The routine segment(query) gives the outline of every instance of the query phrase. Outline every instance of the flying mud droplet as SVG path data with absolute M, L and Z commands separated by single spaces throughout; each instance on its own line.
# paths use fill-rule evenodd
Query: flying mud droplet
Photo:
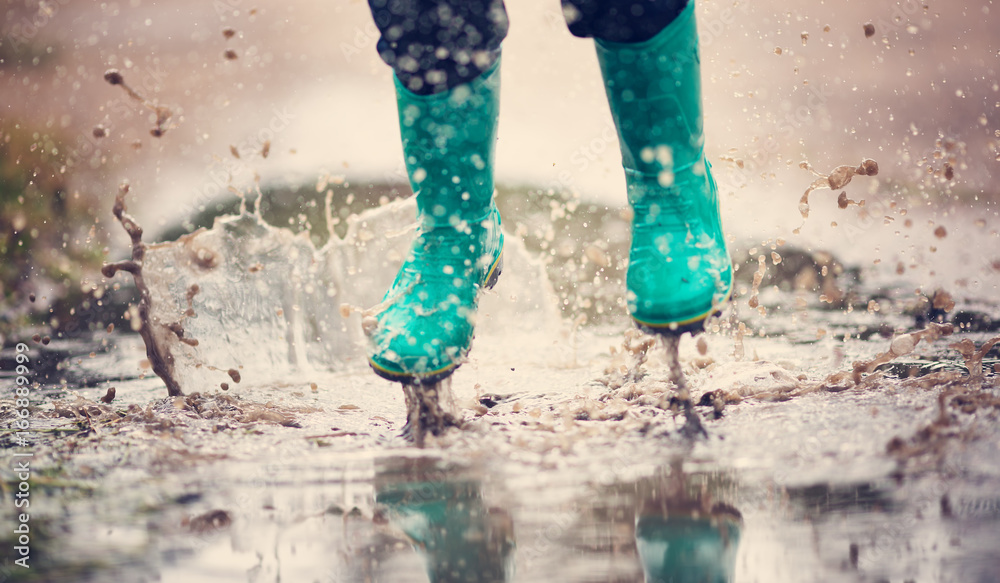
M 699 336 L 696 345 L 699 354 L 703 356 L 707 355 L 708 347 L 707 342 L 703 336 Z
M 952 294 L 944 290 L 936 290 L 931 299 L 931 304 L 934 310 L 945 313 L 950 313 L 955 308 L 956 304 Z
M 111 85 L 120 85 L 124 83 L 123 77 L 117 69 L 111 69 L 106 71 L 104 75 L 104 79 Z
M 608 256 L 602 249 L 593 243 L 586 246 L 584 250 L 587 259 L 596 265 L 603 268 L 609 267 L 610 263 Z
M 804 31 L 800 34 L 800 35 L 803 47 L 804 46 L 806 45 L 809 38 L 809 33 Z
M 229 146 L 231 155 L 236 159 L 240 159 L 241 157 L 236 147 L 232 145 Z
M 266 140 L 262 145 L 261 154 L 262 158 L 266 159 L 269 155 L 271 144 L 270 140 Z
M 95 138 L 99 139 L 103 138 L 107 136 L 107 130 L 103 126 L 99 125 L 92 129 L 92 134 Z
M 866 38 L 870 38 L 875 35 L 876 32 L 874 24 L 870 23 L 866 23 L 863 28 L 864 32 Z
M 226 391 L 230 390 L 229 389 L 229 384 L 224 382 L 223 381 L 220 385 L 221 390 Z
M 120 86 L 126 91 L 130 98 L 139 103 L 144 107 L 156 114 L 156 119 L 155 126 L 150 130 L 150 134 L 155 137 L 161 137 L 166 133 L 167 129 L 166 125 L 174 113 L 169 108 L 157 105 L 140 94 L 128 85 L 125 81 L 121 72 L 116 69 L 110 69 L 104 73 L 104 78 L 109 84 Z
M 222 30 L 222 34 L 226 40 L 228 40 L 232 38 L 236 35 L 236 31 L 232 28 L 226 27 L 228 28 L 226 28 Z
M 238 384 L 241 380 L 241 376 L 238 370 L 234 369 L 230 369 L 226 372 L 234 382 Z
M 226 49 L 223 54 L 224 58 L 228 60 L 235 60 L 239 58 L 237 52 L 232 49 Z
M 933 231 L 936 238 L 942 239 L 947 237 L 947 229 L 943 226 L 939 226 Z
M 99 399 L 100 401 L 106 404 L 110 404 L 114 400 L 116 395 L 116 391 L 115 387 L 109 387 L 105 395 Z
M 738 325 L 734 338 L 734 347 L 733 356 L 736 361 L 742 361 L 745 356 L 745 351 L 744 338 L 748 331 L 745 323 L 741 322 Z
M 760 285 L 766 272 L 766 257 L 763 255 L 758 255 L 758 268 L 753 277 L 751 296 L 748 302 L 748 306 L 755 309 L 759 306 L 758 294 Z
M 877 162 L 871 159 L 864 159 L 858 167 L 847 165 L 838 166 L 828 175 L 818 172 L 806 161 L 801 162 L 799 167 L 803 169 L 808 170 L 818 177 L 807 189 L 799 201 L 799 211 L 803 218 L 803 224 L 792 231 L 798 235 L 809 216 L 810 209 L 809 196 L 813 191 L 825 189 L 840 190 L 850 183 L 854 176 L 876 176 L 879 170 Z M 859 207 L 862 203 L 856 203 Z

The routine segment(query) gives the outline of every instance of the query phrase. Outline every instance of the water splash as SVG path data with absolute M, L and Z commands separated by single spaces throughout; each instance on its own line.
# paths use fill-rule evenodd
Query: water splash
M 365 342 L 361 307 L 376 305 L 389 286 L 415 235 L 415 205 L 412 199 L 394 202 L 349 218 L 345 238 L 332 237 L 317 250 L 306 235 L 267 224 L 258 213 L 242 209 L 241 215 L 218 217 L 213 227 L 182 236 L 177 241 L 147 246 L 141 242 L 142 228 L 124 212 L 124 186 L 116 205 L 116 215 L 133 240 L 133 260 L 106 266 L 104 275 L 111 277 L 119 270 L 131 272 L 140 290 L 140 328 L 154 372 L 164 379 L 170 395 L 213 387 L 228 388 L 228 382 L 262 384 L 278 381 L 295 372 L 342 369 L 365 362 Z M 504 276 L 500 290 L 483 298 L 478 326 L 480 332 L 501 326 L 506 334 L 546 335 L 560 327 L 556 300 L 541 263 L 530 256 L 517 236 L 508 235 L 507 262 L 517 267 Z

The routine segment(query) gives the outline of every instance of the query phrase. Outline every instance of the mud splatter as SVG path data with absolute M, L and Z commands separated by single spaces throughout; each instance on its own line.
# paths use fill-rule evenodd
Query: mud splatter
M 126 211 L 125 197 L 129 192 L 129 185 L 123 182 L 116 197 L 113 209 L 113 213 L 130 237 L 132 245 L 130 260 L 107 264 L 102 267 L 102 274 L 109 279 L 121 270 L 131 274 L 140 296 L 138 311 L 140 322 L 139 333 L 145 345 L 147 357 L 153 370 L 166 384 L 169 397 L 184 395 L 176 378 L 174 368 L 174 358 L 169 349 L 167 343 L 159 338 L 166 331 L 177 335 L 177 330 L 154 321 L 150 316 L 151 302 L 151 293 L 143 277 L 142 268 L 146 247 L 142 241 L 143 229 Z
M 799 202 L 799 211 L 803 218 L 803 225 L 793 230 L 794 234 L 799 234 L 809 216 L 810 209 L 809 196 L 813 191 L 822 189 L 839 190 L 851 182 L 854 176 L 876 176 L 879 170 L 877 162 L 871 159 L 864 159 L 859 166 L 842 165 L 837 167 L 828 174 L 823 174 L 817 171 L 807 162 L 800 163 L 800 168 L 808 170 L 818 177 L 804 193 Z M 845 203 L 840 208 L 848 208 Z M 846 194 L 841 195 L 846 199 Z
M 699 415 L 695 412 L 688 385 L 679 357 L 679 347 L 681 336 L 672 334 L 667 334 L 662 336 L 667 358 L 670 380 L 674 385 L 676 393 L 667 403 L 668 407 L 672 409 L 676 407 L 682 409 L 686 419 L 686 423 L 681 430 L 682 435 L 691 438 L 708 435 L 702 423 Z
M 862 375 L 873 372 L 879 366 L 902 356 L 912 353 L 919 342 L 923 341 L 930 343 L 942 337 L 951 335 L 954 330 L 953 325 L 931 323 L 926 329 L 906 334 L 900 335 L 893 339 L 888 350 L 878 355 L 870 361 L 860 361 L 853 363 L 852 377 L 855 384 L 862 383 Z
M 173 115 L 172 110 L 167 107 L 158 105 L 148 99 L 127 84 L 123 76 L 119 70 L 115 69 L 110 69 L 103 74 L 105 81 L 112 85 L 121 86 L 131 99 L 139 103 L 147 109 L 155 113 L 156 119 L 154 127 L 150 130 L 150 134 L 154 137 L 162 137 L 168 129 L 167 124 Z
M 451 390 L 452 378 L 448 377 L 437 383 L 424 385 L 416 385 L 404 384 L 403 389 L 407 407 L 407 421 L 403 431 L 404 437 L 412 440 L 415 446 L 422 449 L 425 445 L 427 432 L 435 436 L 441 435 L 450 427 L 462 428 L 463 423 L 455 412 L 454 400 Z
M 961 354 L 970 373 L 970 380 L 973 382 L 981 382 L 984 378 L 983 361 L 985 357 L 994 346 L 1000 343 L 1000 335 L 987 341 L 977 350 L 974 342 L 968 339 L 964 339 L 957 343 L 952 344 L 948 347 L 955 349 Z
M 751 296 L 748 301 L 748 306 L 755 309 L 764 309 L 759 306 L 759 301 L 758 297 L 759 293 L 759 288 L 766 272 L 767 268 L 766 263 L 766 259 L 764 255 L 759 255 L 758 260 L 758 267 L 753 276 L 751 292 Z

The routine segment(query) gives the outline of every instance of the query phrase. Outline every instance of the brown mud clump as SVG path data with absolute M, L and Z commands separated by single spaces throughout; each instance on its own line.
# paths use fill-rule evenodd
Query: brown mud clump
M 128 183 L 121 186 L 113 208 L 113 213 L 130 237 L 132 245 L 131 259 L 104 265 L 101 271 L 106 278 L 113 278 L 118 271 L 125 271 L 131 274 L 140 296 L 138 314 L 140 319 L 138 331 L 145 345 L 147 357 L 155 374 L 163 380 L 167 387 L 169 396 L 182 396 L 183 392 L 176 378 L 174 368 L 174 358 L 166 344 L 157 338 L 171 333 L 183 339 L 183 330 L 179 323 L 163 324 L 151 318 L 151 296 L 150 291 L 143 278 L 142 269 L 146 248 L 142 240 L 143 230 L 126 211 L 125 198 L 129 191 Z
M 102 403 L 109 404 L 114 400 L 116 395 L 116 391 L 115 387 L 110 387 L 107 391 L 104 397 L 101 397 L 100 400 Z
M 994 424 L 1000 419 L 1000 398 L 996 394 L 995 384 L 991 386 L 985 377 L 982 361 L 984 356 L 1000 342 L 1000 337 L 994 337 L 978 348 L 971 340 L 965 339 L 949 346 L 962 354 L 970 373 L 968 377 L 956 372 L 938 372 L 916 379 L 908 379 L 908 383 L 929 387 L 941 388 L 938 397 L 938 415 L 908 438 L 897 436 L 891 439 L 886 446 L 886 452 L 897 460 L 899 466 L 897 473 L 901 476 L 907 468 L 912 471 L 941 466 L 953 448 L 951 443 L 964 443 L 977 439 L 983 421 Z

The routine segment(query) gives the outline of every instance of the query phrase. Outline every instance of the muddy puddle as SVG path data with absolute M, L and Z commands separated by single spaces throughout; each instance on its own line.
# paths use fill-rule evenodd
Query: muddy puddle
M 506 192 L 511 242 L 504 279 L 484 301 L 475 350 L 451 385 L 466 425 L 415 448 L 400 436 L 406 418 L 401 387 L 373 376 L 364 362 L 359 308 L 377 301 L 406 245 L 412 208 L 399 201 L 355 217 L 319 242 L 271 226 L 250 210 L 170 243 L 145 246 L 144 275 L 161 345 L 169 350 L 178 388 L 172 396 L 153 370 L 147 348 L 128 322 L 72 339 L 37 339 L 2 351 L 5 384 L 23 352 L 33 371 L 31 442 L 6 429 L 1 444 L 9 453 L 30 453 L 30 570 L 4 566 L 9 581 L 991 581 L 1000 579 L 1000 394 L 995 297 L 930 290 L 822 252 L 776 245 L 737 244 L 738 280 L 734 305 L 697 341 L 685 337 L 679 355 L 708 438 L 683 438 L 663 346 L 631 330 L 620 308 L 606 300 L 620 284 L 627 218 L 582 204 L 571 217 L 553 216 L 552 204 Z M 13 497 L 21 480 L 5 467 L 3 487 Z M 0 415 L 10 428 L 16 416 L 13 400 L 4 400 Z M 572 222 L 600 229 L 601 237 L 582 236 Z M 4 506 L 4 523 L 17 521 L 13 505 Z
M 0 221 L 11 227 L 0 276 L 0 402 L 1 582 L 494 582 L 498 581 L 985 582 L 1000 582 L 1000 231 L 995 174 L 1000 148 L 995 64 L 997 11 L 988 7 L 888 1 L 802 4 L 704 2 L 702 43 L 709 157 L 716 173 L 738 279 L 732 304 L 699 340 L 684 338 L 679 358 L 708 437 L 685 439 L 663 345 L 632 332 L 623 296 L 629 228 L 617 142 L 590 44 L 569 37 L 556 2 L 507 2 L 515 25 L 505 46 L 504 101 L 497 160 L 498 202 L 507 231 L 504 276 L 483 302 L 475 348 L 450 387 L 465 425 L 416 448 L 401 436 L 406 419 L 402 389 L 373 375 L 364 359 L 363 310 L 379 302 L 414 231 L 401 159 L 390 73 L 373 50 L 377 36 L 364 2 L 59 2 L 7 2 L 0 55 L 5 112 L 0 124 Z M 110 213 L 118 180 L 134 185 L 121 199 L 147 230 L 127 236 Z

